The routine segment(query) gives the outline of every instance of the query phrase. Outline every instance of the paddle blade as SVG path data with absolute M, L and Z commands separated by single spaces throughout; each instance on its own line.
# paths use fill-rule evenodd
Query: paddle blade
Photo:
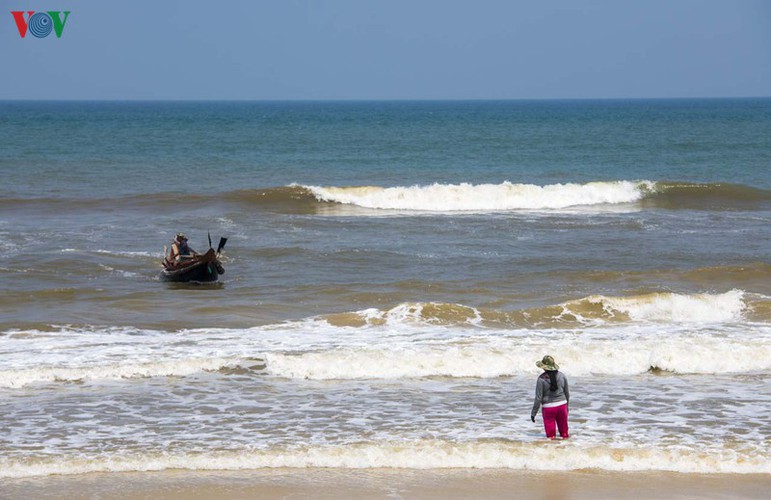
M 216 251 L 218 253 L 223 249 L 227 241 L 227 238 L 221 237 L 219 242 L 218 247 Z

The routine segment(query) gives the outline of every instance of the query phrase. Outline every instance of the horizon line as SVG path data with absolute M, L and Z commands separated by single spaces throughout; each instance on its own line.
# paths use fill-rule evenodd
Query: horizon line
M 298 102 L 337 102 L 341 103 L 348 102 L 499 102 L 508 101 L 512 102 L 535 101 L 543 102 L 548 101 L 632 101 L 673 100 L 739 100 L 770 99 L 771 95 L 761 95 L 757 96 L 702 96 L 680 97 L 554 97 L 532 98 L 0 98 L 0 102 L 141 102 L 230 102 L 234 103 L 259 102 Z

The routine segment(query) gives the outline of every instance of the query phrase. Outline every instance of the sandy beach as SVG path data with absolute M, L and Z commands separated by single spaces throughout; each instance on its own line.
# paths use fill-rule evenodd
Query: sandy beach
M 0 488 L 0 497 L 5 499 L 56 498 L 166 499 L 255 498 L 268 499 L 291 498 L 364 498 L 373 499 L 388 498 L 447 499 L 490 498 L 569 499 L 573 500 L 615 498 L 658 499 L 756 499 L 767 498 L 771 477 L 764 475 L 641 473 L 613 473 L 598 471 L 554 472 L 537 472 L 498 470 L 421 470 L 387 469 L 346 470 L 340 469 L 273 469 L 269 470 L 204 472 L 174 471 L 146 473 L 96 474 L 39 477 L 27 479 L 4 480 Z

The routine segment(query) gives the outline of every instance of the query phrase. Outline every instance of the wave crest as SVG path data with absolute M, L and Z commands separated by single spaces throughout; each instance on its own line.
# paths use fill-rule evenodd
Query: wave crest
M 13 331 L 0 333 L 8 364 L 0 373 L 0 388 L 17 389 L 31 384 L 152 377 L 188 376 L 203 372 L 217 372 L 221 375 L 273 376 L 294 379 L 379 379 L 433 377 L 460 377 L 489 378 L 537 373 L 534 362 L 546 352 L 553 353 L 572 375 L 636 375 L 651 371 L 699 374 L 732 373 L 771 369 L 771 331 L 766 321 L 771 303 L 766 296 L 734 290 L 720 294 L 689 294 L 658 293 L 624 297 L 591 296 L 554 305 L 515 311 L 504 311 L 441 303 L 405 303 L 386 310 L 370 309 L 244 329 L 205 329 L 175 332 L 137 331 L 133 329 L 66 328 L 59 332 Z M 61 343 L 67 343 L 69 356 L 60 355 Z
M 418 324 L 452 326 L 519 327 L 540 328 L 590 326 L 608 323 L 631 322 L 688 323 L 721 323 L 741 320 L 748 306 L 744 290 L 732 290 L 721 294 L 700 294 L 654 293 L 623 297 L 595 295 L 554 305 L 511 311 L 505 311 L 473 307 L 460 304 L 430 302 L 426 303 L 404 303 L 387 310 L 369 309 L 355 312 L 331 314 L 321 317 L 332 325 L 357 327 L 408 324 Z M 753 309 L 763 310 L 764 300 L 752 301 Z
M 544 185 L 504 182 L 497 184 L 440 184 L 386 187 L 370 186 L 318 186 L 295 184 L 278 187 L 238 190 L 214 194 L 194 194 L 167 192 L 125 196 L 118 198 L 0 198 L 0 210 L 44 213 L 109 209 L 129 209 L 153 212 L 175 208 L 187 210 L 205 204 L 232 204 L 285 213 L 310 214 L 329 211 L 337 214 L 341 206 L 359 209 L 351 214 L 362 215 L 368 210 L 387 210 L 433 212 L 488 212 L 526 210 L 605 209 L 629 205 L 636 210 L 648 208 L 710 210 L 771 210 L 771 190 L 728 183 L 697 183 L 618 180 Z
M 747 359 L 753 359 L 752 370 L 766 370 L 771 368 L 771 345 L 766 341 L 729 341 L 703 335 L 694 335 L 669 338 L 652 335 L 648 338 L 600 339 L 585 339 L 574 335 L 557 338 L 549 335 L 534 339 L 490 339 L 471 345 L 442 345 L 411 347 L 363 347 L 343 348 L 304 353 L 271 353 L 266 355 L 266 372 L 274 376 L 292 379 L 327 380 L 388 379 L 435 377 L 466 378 L 490 378 L 536 374 L 535 361 L 541 358 L 544 352 L 551 352 L 571 376 L 609 375 L 632 376 L 654 371 L 684 374 L 707 374 L 738 373 L 748 371 Z
M 194 359 L 159 362 L 107 364 L 77 367 L 45 367 L 21 369 L 0 370 L 0 387 L 11 388 L 19 388 L 32 384 L 58 382 L 75 382 L 91 380 L 110 380 L 178 376 L 185 376 L 206 371 L 215 371 L 229 368 L 237 364 L 233 360 L 210 358 L 208 359 Z
M 494 211 L 560 209 L 579 206 L 628 203 L 641 200 L 646 191 L 653 189 L 654 183 L 647 181 L 634 182 L 628 181 L 594 182 L 584 184 L 557 184 L 541 186 L 530 184 L 516 184 L 509 182 L 498 184 L 434 184 L 427 186 L 395 187 L 335 187 L 301 186 L 307 189 L 320 201 L 354 205 L 366 208 L 400 210 L 447 212 L 466 211 Z
M 655 328 L 627 331 L 612 330 L 594 334 L 584 332 L 544 330 L 533 333 L 526 331 L 507 332 L 498 330 L 443 339 L 435 330 L 418 329 L 402 333 L 403 339 L 378 338 L 384 334 L 378 329 L 376 338 L 369 336 L 360 337 L 345 345 L 320 345 L 313 350 L 286 348 L 266 348 L 250 352 L 248 358 L 234 352 L 232 358 L 212 357 L 148 363 L 140 360 L 67 367 L 51 365 L 25 369 L 0 370 L 0 388 L 16 389 L 34 384 L 164 377 L 183 377 L 205 372 L 217 372 L 221 375 L 270 376 L 291 379 L 324 380 L 363 380 L 435 377 L 464 378 L 489 378 L 535 375 L 538 371 L 534 363 L 546 352 L 552 353 L 571 376 L 611 375 L 632 376 L 652 371 L 661 371 L 683 374 L 719 374 L 771 369 L 771 347 L 767 332 L 748 333 L 745 338 L 724 338 L 710 334 L 694 333 L 688 329 L 662 332 Z M 346 335 L 351 333 L 337 329 L 328 333 Z M 752 366 L 748 368 L 747 359 L 752 359 Z M 232 336 L 238 332 L 223 332 Z
M 646 207 L 673 209 L 728 210 L 747 210 L 768 209 L 771 202 L 771 190 L 762 189 L 748 186 L 726 183 L 694 183 L 672 182 L 656 182 L 654 188 L 647 193 L 642 205 Z
M 558 471 L 595 469 L 609 471 L 665 471 L 687 473 L 771 473 L 768 458 L 762 449 L 739 451 L 728 448 L 711 451 L 702 451 L 648 447 L 581 446 L 573 443 L 530 443 L 493 439 L 487 441 L 459 443 L 439 440 L 350 444 L 343 446 L 314 446 L 256 451 L 252 450 L 187 454 L 153 454 L 45 459 L 21 462 L 8 459 L 0 460 L 0 478 L 17 478 L 59 474 L 67 475 L 100 472 L 138 472 L 174 469 L 185 470 L 239 470 L 273 468 L 334 468 L 357 469 L 385 468 L 424 469 L 466 468 Z

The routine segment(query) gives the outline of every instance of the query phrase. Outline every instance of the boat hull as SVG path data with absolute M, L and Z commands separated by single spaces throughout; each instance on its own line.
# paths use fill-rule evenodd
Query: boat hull
M 213 249 L 209 249 L 207 252 L 179 265 L 169 266 L 165 265 L 161 273 L 161 279 L 170 282 L 201 282 L 205 283 L 217 281 L 220 274 L 224 274 L 224 270 Z

